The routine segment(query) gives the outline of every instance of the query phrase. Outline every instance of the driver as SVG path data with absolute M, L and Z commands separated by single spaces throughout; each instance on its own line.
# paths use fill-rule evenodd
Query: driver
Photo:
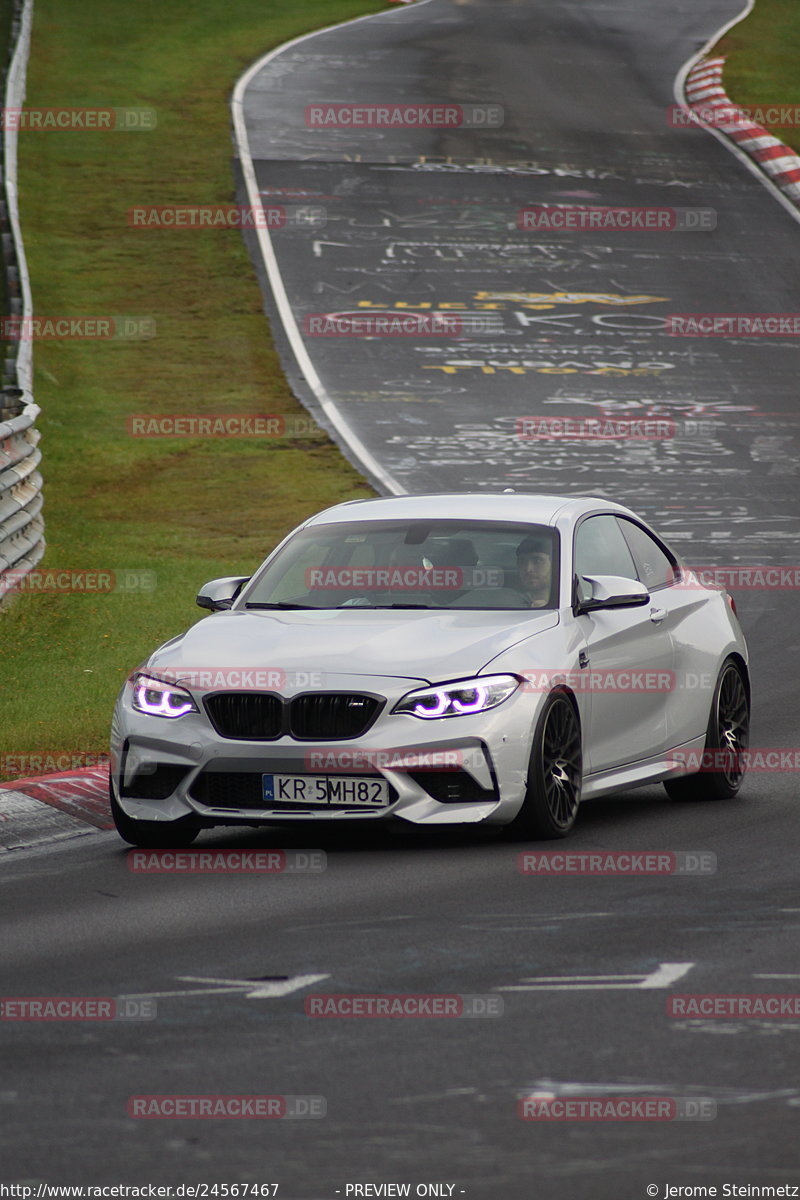
M 540 535 L 529 535 L 518 545 L 516 553 L 520 588 L 532 608 L 546 607 L 550 601 L 552 573 L 552 543 L 548 537 Z

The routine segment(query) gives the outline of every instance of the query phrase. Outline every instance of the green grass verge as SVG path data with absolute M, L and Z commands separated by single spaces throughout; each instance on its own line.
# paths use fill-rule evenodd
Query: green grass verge
M 21 219 L 38 315 L 128 314 L 154 317 L 158 336 L 145 342 L 38 342 L 35 346 L 35 398 L 40 405 L 48 548 L 44 567 L 154 570 L 158 587 L 147 594 L 22 594 L 0 618 L 3 658 L 0 680 L 0 755 L 103 753 L 115 694 L 126 675 L 150 650 L 203 615 L 192 604 L 197 585 L 211 577 L 250 572 L 284 533 L 319 507 L 374 493 L 327 439 L 150 440 L 127 437 L 124 420 L 131 413 L 303 413 L 288 388 L 272 345 L 253 269 L 238 231 L 139 231 L 126 227 L 126 209 L 136 204 L 202 203 L 233 200 L 229 100 L 235 79 L 257 55 L 307 30 L 381 9 L 380 0 L 137 0 L 36 1 L 27 106 L 153 106 L 159 121 L 154 132 L 39 132 L 20 135 Z M 6 769 L 0 757 L 0 779 L 26 772 Z
M 754 109 L 772 106 L 796 106 L 800 111 L 800 66 L 798 62 L 798 47 L 800 43 L 800 5 L 797 0 L 757 0 L 754 10 L 747 18 L 732 29 L 713 49 L 713 54 L 725 54 L 724 83 L 727 94 L 739 105 Z M 800 153 L 800 128 L 783 128 L 767 125 L 769 132 Z

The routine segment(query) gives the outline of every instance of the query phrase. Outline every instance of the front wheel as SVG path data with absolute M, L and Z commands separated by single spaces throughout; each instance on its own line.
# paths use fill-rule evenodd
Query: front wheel
M 109 779 L 110 807 L 115 826 L 122 839 L 130 844 L 144 848 L 172 849 L 190 845 L 195 839 L 200 831 L 200 826 L 190 817 L 184 817 L 172 822 L 156 822 L 141 820 L 129 817 L 121 808 L 114 793 L 113 785 Z
M 557 691 L 548 697 L 538 721 L 534 737 L 528 774 L 526 794 L 522 808 L 508 828 L 515 834 L 547 840 L 565 837 L 574 824 L 580 800 L 582 777 L 582 751 L 580 727 L 575 709 L 565 693 Z
M 731 798 L 738 793 L 745 773 L 743 754 L 748 747 L 750 714 L 747 690 L 741 668 L 734 660 L 730 659 L 724 663 L 714 692 L 704 751 L 702 769 L 699 773 L 666 781 L 664 785 L 670 798 L 681 801 L 710 800 Z

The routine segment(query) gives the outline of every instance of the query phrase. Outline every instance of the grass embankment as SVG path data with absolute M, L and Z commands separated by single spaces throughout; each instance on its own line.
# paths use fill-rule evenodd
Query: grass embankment
M 317 508 L 373 492 L 327 439 L 136 439 L 125 434 L 125 417 L 135 413 L 304 413 L 289 391 L 271 342 L 255 275 L 238 231 L 137 231 L 126 226 L 126 212 L 133 204 L 202 204 L 233 200 L 228 102 L 236 77 L 258 54 L 305 31 L 383 8 L 379 0 L 185 0 L 79 0 L 36 0 L 26 106 L 151 106 L 159 123 L 153 132 L 32 132 L 20 135 L 21 213 L 36 313 L 43 316 L 125 314 L 154 317 L 158 336 L 146 341 L 40 341 L 35 344 L 35 396 L 40 405 L 48 548 L 43 567 L 155 571 L 156 590 L 139 594 L 23 594 L 0 618 L 0 755 L 104 753 L 113 701 L 122 680 L 150 649 L 202 616 L 192 603 L 196 586 L 211 577 L 249 572 L 286 531 Z
M 761 109 L 774 106 L 793 106 L 800 112 L 800 69 L 796 51 L 800 43 L 800 5 L 797 0 L 757 0 L 754 10 L 745 20 L 734 27 L 713 49 L 712 53 L 725 55 L 724 84 L 727 94 L 738 104 L 748 109 Z M 767 125 L 769 132 L 800 153 L 800 129 L 797 125 L 787 128 Z

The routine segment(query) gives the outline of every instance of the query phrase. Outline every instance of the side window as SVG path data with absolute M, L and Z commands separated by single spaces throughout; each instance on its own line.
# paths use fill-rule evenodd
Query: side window
M 633 558 L 615 517 L 611 515 L 602 515 L 589 518 L 582 522 L 577 531 L 575 542 L 575 571 L 580 576 L 601 574 L 619 576 L 632 579 L 638 578 Z
M 677 574 L 674 563 L 652 537 L 642 528 L 626 518 L 618 518 L 626 540 L 632 551 L 638 570 L 638 577 L 649 590 L 669 585 L 675 581 Z

